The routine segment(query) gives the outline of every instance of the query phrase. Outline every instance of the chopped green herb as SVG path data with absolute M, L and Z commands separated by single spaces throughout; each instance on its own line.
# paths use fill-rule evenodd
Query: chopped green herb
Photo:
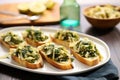
M 20 56 L 20 58 L 23 58 L 27 61 L 31 63 L 33 63 L 39 59 L 39 54 L 36 49 L 35 49 L 31 46 L 24 46 L 21 48 L 18 47 L 14 53 L 12 53 L 18 57 Z
M 44 41 L 48 39 L 48 36 L 47 36 L 41 32 L 41 30 L 28 29 L 26 30 L 27 32 L 27 37 L 33 40 L 38 41 Z
M 21 40 L 18 36 L 18 35 L 11 33 L 13 32 L 10 32 L 6 33 L 3 37 L 2 35 L 3 41 L 4 41 L 11 45 L 13 45 L 18 44 L 23 42 L 23 40 Z
M 70 31 L 66 30 L 62 30 L 58 31 L 55 35 L 55 38 L 66 41 L 71 42 L 79 40 L 79 35 L 75 32 Z
M 53 44 L 45 44 L 47 45 L 43 46 L 42 50 L 46 53 L 48 57 L 58 62 L 63 62 L 68 61 L 69 57 L 67 54 L 68 54 L 68 51 L 61 46 L 56 46 Z
M 83 40 L 78 41 L 73 48 L 75 51 L 83 57 L 87 58 L 91 58 L 97 56 L 99 54 L 97 49 L 94 43 L 91 41 L 87 39 L 83 39 Z

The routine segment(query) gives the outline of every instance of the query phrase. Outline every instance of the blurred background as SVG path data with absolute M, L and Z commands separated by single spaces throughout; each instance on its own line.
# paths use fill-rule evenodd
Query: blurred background
M 78 0 L 76 1 L 80 4 L 96 4 L 109 3 L 116 4 L 120 4 L 120 0 Z M 0 0 L 0 4 L 6 3 L 6 2 L 10 3 L 17 2 L 30 1 L 38 1 L 36 0 Z M 63 1 L 64 0 L 53 0 L 60 3 L 60 5 Z

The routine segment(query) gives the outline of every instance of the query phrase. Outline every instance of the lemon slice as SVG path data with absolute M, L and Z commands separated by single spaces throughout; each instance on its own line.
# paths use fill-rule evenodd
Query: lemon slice
M 48 9 L 52 9 L 54 7 L 55 3 L 53 0 L 48 0 L 45 4 L 47 8 Z
M 18 10 L 22 13 L 28 13 L 29 11 L 29 3 L 20 3 L 18 6 Z
M 44 12 L 46 10 L 46 6 L 44 4 L 36 2 L 34 2 L 30 4 L 29 8 L 30 12 L 34 14 L 38 14 Z

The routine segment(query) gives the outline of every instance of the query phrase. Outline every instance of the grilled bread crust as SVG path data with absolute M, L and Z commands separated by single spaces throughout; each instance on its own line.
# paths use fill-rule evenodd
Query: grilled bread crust
M 53 42 L 56 42 L 54 43 L 67 47 L 65 48 L 69 48 L 69 44 L 71 44 L 69 42 L 58 39 L 54 38 L 53 34 L 52 36 L 51 34 L 50 36 Z
M 66 62 L 62 62 L 60 63 L 55 61 L 48 57 L 47 56 L 43 51 L 40 51 L 40 53 L 45 60 L 49 63 L 55 67 L 59 69 L 66 70 L 74 68 L 73 67 L 70 59 Z
M 74 57 L 79 61 L 89 66 L 93 66 L 99 63 L 100 62 L 100 58 L 101 57 L 97 56 L 93 58 L 85 58 L 80 55 L 77 53 L 71 48 L 70 49 L 70 50 Z
M 49 38 L 46 40 L 42 42 L 43 41 L 37 42 L 31 39 L 24 36 L 23 35 L 24 40 L 29 44 L 35 47 L 37 47 L 41 45 L 46 43 L 51 42 L 51 39 Z
M 12 48 L 17 48 L 18 45 L 10 45 L 2 40 L 1 38 L 0 41 L 5 47 L 9 49 Z
M 25 60 L 23 60 L 16 56 L 12 54 L 15 49 L 10 49 L 11 56 L 14 61 L 25 67 L 32 69 L 42 68 L 44 64 L 42 58 L 40 54 L 38 55 L 40 56 L 37 62 L 33 63 L 31 63 Z

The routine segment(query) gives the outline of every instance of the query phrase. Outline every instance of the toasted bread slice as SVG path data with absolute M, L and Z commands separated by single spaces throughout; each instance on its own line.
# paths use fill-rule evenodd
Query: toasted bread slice
M 30 62 L 28 61 L 20 55 L 18 57 L 15 53 L 17 49 L 10 49 L 10 53 L 13 60 L 18 63 L 22 66 L 32 69 L 42 68 L 44 64 L 41 56 L 39 53 L 37 54 L 38 58 L 35 62 Z M 27 54 L 26 52 L 25 54 Z
M 51 64 L 57 68 L 64 70 L 70 69 L 74 68 L 73 67 L 71 63 L 71 60 L 70 59 L 66 62 L 59 63 L 47 57 L 44 52 L 40 51 L 40 54 L 44 57 L 47 62 Z
M 34 69 L 43 67 L 43 63 L 40 58 L 38 61 L 39 62 L 34 63 L 34 64 L 21 59 L 16 56 L 12 55 L 12 59 L 16 62 L 23 66 L 27 67 L 28 68 Z
M 55 67 L 59 69 L 66 70 L 74 68 L 73 67 L 71 59 L 69 55 L 67 54 L 66 54 L 68 58 L 67 61 L 63 61 L 59 62 L 54 59 L 53 58 L 52 60 L 53 56 L 57 56 L 56 55 L 52 55 L 52 58 L 48 57 L 47 53 L 44 51 L 43 50 L 44 45 L 47 45 L 45 44 L 43 45 L 38 47 L 40 53 L 45 60 L 49 63 Z M 55 49 L 58 49 L 56 46 Z M 54 51 L 53 48 L 52 50 Z M 53 52 L 52 54 L 54 54 Z M 49 44 L 49 43 L 48 42 L 48 44 Z M 51 44 L 51 43 L 50 42 L 50 44 Z M 48 54 L 49 54 L 49 53 L 48 52 Z
M 28 36 L 29 32 L 28 34 L 27 30 L 23 32 L 23 33 L 22 36 L 23 34 L 23 39 L 29 44 L 35 47 L 37 47 L 41 45 L 46 43 L 51 42 L 51 38 L 43 33 L 42 34 L 41 30 L 37 29 L 34 29 L 30 28 L 32 29 L 28 29 L 34 32 L 32 32 L 33 34 L 31 36 L 32 38 L 29 38 Z M 41 39 L 44 35 L 44 38 L 46 36 L 48 38 L 42 41 L 37 40 L 33 39 L 34 36 L 35 39 L 35 35 L 34 34 L 35 32 L 34 31 L 36 30 L 40 32 L 41 32 L 42 36 L 40 35 L 39 35 Z
M 71 52 L 76 59 L 81 62 L 89 66 L 93 66 L 99 63 L 100 61 L 100 60 L 99 56 L 97 56 L 93 58 L 85 58 L 78 54 L 79 53 L 74 52 L 73 48 L 72 50 L 71 48 Z
M 23 37 L 26 42 L 31 45 L 35 47 L 37 47 L 41 45 L 46 43 L 51 42 L 50 36 L 47 40 L 43 41 L 37 42 L 29 38 L 25 37 Z
M 93 66 L 97 64 L 101 61 L 102 57 L 98 50 L 93 42 L 85 38 L 86 39 L 80 40 L 77 42 L 72 44 L 72 46 L 70 46 L 70 50 L 74 57 L 79 61 L 89 66 Z
M 67 48 L 69 48 L 69 44 L 71 44 L 69 42 L 58 39 L 54 38 L 53 34 L 52 36 L 51 34 L 50 36 L 53 42 L 55 42 L 57 44 L 65 46 Z
M 0 42 L 8 49 L 13 48 L 15 48 L 19 45 L 10 45 L 1 39 L 0 38 Z
M 0 41 L 5 47 L 9 49 L 12 48 L 17 48 L 18 45 L 24 42 L 23 41 L 18 35 L 17 35 L 12 32 L 8 32 L 6 33 L 1 35 L 0 37 Z M 18 41 L 18 42 L 17 43 L 17 41 Z
M 57 43 L 57 44 L 65 46 L 67 48 L 69 48 L 70 44 L 79 40 L 80 37 L 79 36 L 77 33 L 78 32 L 66 30 L 60 30 L 58 31 L 54 34 L 51 34 L 50 36 L 53 42 Z

